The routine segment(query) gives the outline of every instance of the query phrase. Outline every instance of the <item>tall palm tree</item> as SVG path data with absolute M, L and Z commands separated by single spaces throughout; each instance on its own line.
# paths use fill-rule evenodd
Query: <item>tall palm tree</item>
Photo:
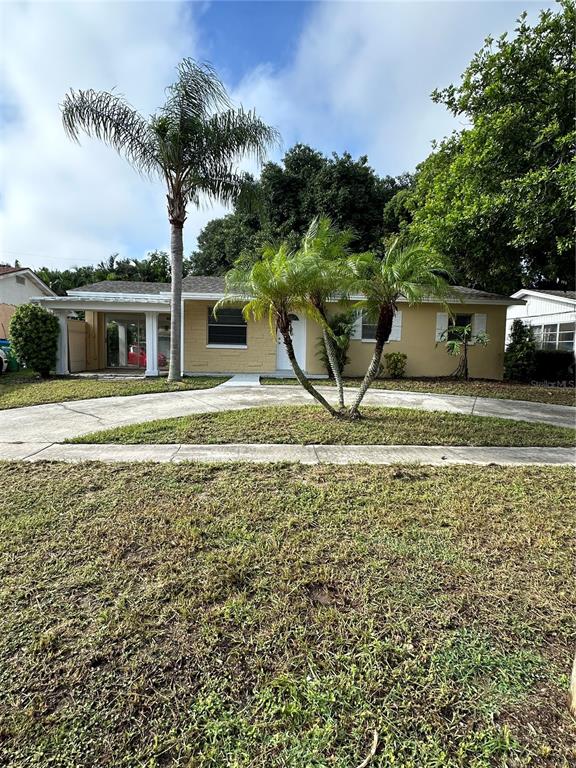
M 350 259 L 350 265 L 353 275 L 353 291 L 364 297 L 356 304 L 375 324 L 375 344 L 372 358 L 349 414 L 351 418 L 358 418 L 360 405 L 368 389 L 376 377 L 380 368 L 383 348 L 390 335 L 398 301 L 402 296 L 411 306 L 427 298 L 442 300 L 450 294 L 448 279 L 448 262 L 445 257 L 422 246 L 413 244 L 402 248 L 395 241 L 382 258 L 373 253 L 361 254 Z
M 245 319 L 261 320 L 267 318 L 273 338 L 280 335 L 286 348 L 287 354 L 297 379 L 303 388 L 334 417 L 338 412 L 315 388 L 300 367 L 295 354 L 292 339 L 292 326 L 291 315 L 298 313 L 305 313 L 314 319 L 322 326 L 324 321 L 318 310 L 311 306 L 306 297 L 309 277 L 307 270 L 285 242 L 278 246 L 268 244 L 263 247 L 261 259 L 253 263 L 244 264 L 241 260 L 225 275 L 226 296 L 216 304 L 214 311 L 216 315 L 220 306 L 242 304 Z
M 307 300 L 307 306 L 312 308 L 322 318 L 321 329 L 327 358 L 337 387 L 339 404 L 340 409 L 345 407 L 342 373 L 338 359 L 336 343 L 328 320 L 327 305 L 331 299 L 346 299 L 352 275 L 348 264 L 349 246 L 354 237 L 350 230 L 336 230 L 328 218 L 322 217 L 312 221 L 303 239 L 301 248 L 297 256 L 301 268 L 305 273 L 303 282 L 305 291 L 302 298 Z
M 165 104 L 147 120 L 121 97 L 110 92 L 89 90 L 69 91 L 62 105 L 63 125 L 69 137 L 78 143 L 80 132 L 99 139 L 116 149 L 135 169 L 145 175 L 160 178 L 166 186 L 168 215 L 171 228 L 171 328 L 169 380 L 181 379 L 181 358 L 180 353 L 183 244 L 183 229 L 189 204 L 198 207 L 203 196 L 226 204 L 235 201 L 249 190 L 247 177 L 236 169 L 238 161 L 248 156 L 254 157 L 261 164 L 268 148 L 278 141 L 278 133 L 258 118 L 253 111 L 233 108 L 224 86 L 211 66 L 186 58 L 178 65 L 176 82 L 167 87 Z

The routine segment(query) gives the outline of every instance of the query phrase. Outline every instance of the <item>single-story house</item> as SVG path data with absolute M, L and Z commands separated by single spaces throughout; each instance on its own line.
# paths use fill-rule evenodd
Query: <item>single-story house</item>
M 106 281 L 69 291 L 66 297 L 38 297 L 37 302 L 52 310 L 59 316 L 62 330 L 57 370 L 61 374 L 69 372 L 68 338 L 65 332 L 68 313 L 85 312 L 85 370 L 140 368 L 149 376 L 155 376 L 168 364 L 170 337 L 170 284 Z M 451 317 L 442 304 L 431 299 L 411 308 L 401 298 L 387 350 L 403 352 L 407 355 L 406 375 L 411 376 L 448 376 L 455 368 L 455 360 L 448 355 L 443 342 L 450 323 L 457 325 L 471 324 L 474 332 L 486 331 L 491 339 L 487 347 L 473 346 L 470 350 L 470 370 L 473 377 L 502 379 L 507 307 L 523 301 L 491 293 L 462 287 L 454 287 L 454 300 L 450 300 Z M 291 370 L 284 346 L 280 341 L 271 337 L 267 321 L 245 322 L 239 308 L 221 309 L 215 318 L 212 311 L 217 301 L 224 296 L 224 279 L 219 277 L 191 276 L 183 280 L 182 313 L 182 367 L 185 374 L 222 374 L 251 372 L 266 375 L 290 375 Z M 324 375 L 325 371 L 317 354 L 320 329 L 317 324 L 303 316 L 293 316 L 294 350 L 302 368 L 310 375 Z M 359 315 L 350 346 L 346 375 L 363 375 L 372 354 L 375 328 L 366 319 Z M 341 308 L 334 302 L 334 312 Z
M 532 327 L 537 347 L 546 350 L 563 350 L 575 352 L 576 306 L 576 291 L 547 290 L 543 289 L 521 289 L 512 295 L 512 298 L 523 300 L 523 303 L 509 306 L 507 314 L 507 339 L 509 338 L 511 327 L 514 319 L 519 318 L 526 324 Z
M 34 297 L 43 296 L 56 296 L 54 292 L 30 269 L 25 267 L 16 267 L 0 264 L 0 337 L 7 338 L 10 320 L 17 306 L 28 303 Z

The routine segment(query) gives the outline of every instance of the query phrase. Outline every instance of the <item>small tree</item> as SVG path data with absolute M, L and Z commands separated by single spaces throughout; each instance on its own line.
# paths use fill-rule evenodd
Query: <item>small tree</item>
M 31 304 L 25 304 L 17 307 L 10 321 L 10 334 L 11 346 L 20 364 L 38 372 L 44 378 L 48 378 L 51 370 L 55 367 L 57 353 L 59 333 L 59 323 L 57 318 L 47 310 L 39 306 Z
M 536 364 L 536 347 L 532 329 L 531 327 L 523 323 L 520 318 L 516 318 L 512 324 L 510 336 L 510 341 L 507 347 L 504 358 L 504 379 L 522 381 L 530 381 L 534 376 Z
M 333 416 L 339 415 L 337 411 L 314 387 L 298 363 L 292 341 L 292 315 L 301 312 L 311 316 L 321 327 L 326 322 L 318 311 L 302 297 L 306 295 L 308 283 L 308 272 L 286 242 L 278 246 L 268 244 L 263 247 L 261 259 L 253 263 L 239 259 L 235 266 L 227 273 L 225 278 L 226 294 L 216 305 L 214 310 L 215 315 L 221 306 L 242 304 L 244 318 L 257 321 L 267 319 L 271 333 L 282 338 L 289 359 L 297 380 L 308 393 Z
M 457 367 L 452 376 L 456 378 L 469 380 L 468 350 L 471 343 L 482 346 L 487 346 L 489 339 L 488 335 L 483 331 L 473 335 L 471 324 L 461 326 L 450 326 L 444 333 L 446 340 L 446 348 L 448 353 L 452 356 L 460 358 Z
M 339 374 L 342 376 L 345 366 L 349 361 L 348 352 L 351 338 L 354 328 L 356 320 L 356 312 L 351 311 L 338 313 L 328 318 L 329 334 L 333 342 L 335 350 L 335 363 Z M 318 356 L 322 362 L 330 378 L 335 378 L 327 351 L 326 343 L 323 335 L 318 342 Z
M 350 259 L 353 276 L 351 291 L 365 297 L 355 305 L 364 311 L 375 325 L 375 342 L 373 355 L 355 400 L 349 412 L 350 418 L 358 418 L 360 405 L 367 391 L 380 370 L 384 345 L 389 338 L 398 301 L 402 296 L 411 306 L 428 298 L 442 299 L 450 293 L 448 281 L 448 263 L 445 257 L 423 246 L 416 244 L 399 247 L 396 240 L 381 256 L 374 253 L 361 254 Z

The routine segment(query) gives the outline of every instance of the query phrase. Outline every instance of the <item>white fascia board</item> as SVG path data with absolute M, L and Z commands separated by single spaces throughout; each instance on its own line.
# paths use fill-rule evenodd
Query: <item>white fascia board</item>
M 186 293 L 182 292 L 182 300 L 219 300 L 224 298 L 225 294 L 221 292 L 219 293 Z M 168 296 L 170 294 L 165 294 Z
M 163 311 L 169 310 L 170 306 L 168 302 L 155 298 L 139 297 L 136 301 L 133 296 L 128 299 L 120 297 L 84 297 L 80 296 L 50 297 L 41 296 L 31 298 L 30 301 L 52 309 L 66 309 L 96 311 L 120 311 L 124 312 Z
M 480 299 L 474 299 L 463 297 L 456 295 L 446 296 L 444 300 L 437 298 L 427 297 L 416 303 L 451 304 L 470 305 L 468 304 L 479 305 L 501 305 L 505 306 L 516 305 L 523 305 L 527 302 L 520 300 L 514 300 L 505 298 L 499 299 L 490 299 L 486 298 Z M 331 303 L 337 303 L 341 301 L 361 301 L 366 298 L 362 295 L 353 295 L 344 299 L 340 298 L 329 299 Z M 405 297 L 399 297 L 396 303 L 408 303 Z
M 96 292 L 76 292 L 70 291 L 67 296 L 58 298 L 81 300 L 85 298 L 89 300 L 116 301 L 128 302 L 137 301 L 146 301 L 151 302 L 160 301 L 164 303 L 168 300 L 165 297 L 170 295 L 161 293 L 155 294 L 120 293 Z

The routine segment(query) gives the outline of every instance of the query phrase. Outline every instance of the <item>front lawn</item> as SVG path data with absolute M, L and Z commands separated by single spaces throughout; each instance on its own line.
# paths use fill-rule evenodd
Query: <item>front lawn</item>
M 0 410 L 40 404 L 71 401 L 92 398 L 133 395 L 194 389 L 211 388 L 226 381 L 226 377 L 194 377 L 186 378 L 179 382 L 168 383 L 165 378 L 124 380 L 103 380 L 79 378 L 55 378 L 44 380 L 27 372 L 0 375 Z
M 509 399 L 556 404 L 572 406 L 576 406 L 576 388 L 569 388 L 545 387 L 541 385 L 535 385 L 487 380 L 478 380 L 462 381 L 446 379 L 404 379 L 378 379 L 373 383 L 372 388 L 399 391 L 411 391 L 437 394 L 460 395 L 501 399 Z M 267 385 L 297 385 L 295 378 L 287 379 L 262 378 L 261 383 Z M 358 387 L 361 382 L 359 378 L 346 378 L 345 385 L 351 387 Z M 328 379 L 324 379 L 313 383 L 322 386 L 334 386 L 334 382 Z
M 204 444 L 237 443 L 348 444 L 382 444 L 508 446 L 571 446 L 576 443 L 575 429 L 495 418 L 397 408 L 363 408 L 364 419 L 352 422 L 334 419 L 318 406 L 279 406 L 200 414 L 154 421 L 92 433 L 67 441 L 79 443 L 183 443 Z
M 574 723 L 565 706 L 568 676 L 576 641 L 574 472 L 567 468 L 454 467 L 450 468 L 203 465 L 18 464 L 2 465 L 0 535 L 0 763 L 16 768 L 143 768 L 356 768 L 368 754 L 375 729 L 379 744 L 369 768 L 480 768 L 529 765 L 538 768 L 567 768 L 574 763 Z

